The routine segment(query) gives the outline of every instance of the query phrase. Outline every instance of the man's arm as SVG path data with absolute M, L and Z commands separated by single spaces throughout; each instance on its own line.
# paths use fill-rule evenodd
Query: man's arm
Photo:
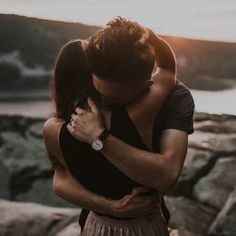
M 160 147 L 161 145 L 161 154 L 146 151 L 136 148 L 125 143 L 114 136 L 110 135 L 106 139 L 104 147 L 101 151 L 105 157 L 133 180 L 143 185 L 160 190 L 162 192 L 167 192 L 176 181 L 184 161 L 186 155 L 187 145 L 187 132 L 179 130 L 174 130 L 170 129 L 163 132 Z M 99 112 L 92 100 L 88 100 L 92 112 L 88 112 L 79 117 L 73 116 L 72 124 L 67 126 L 67 128 L 73 136 L 81 141 L 88 142 L 99 135 L 104 129 L 98 121 L 98 125 L 94 125 L 94 121 L 99 117 L 100 117 Z
M 111 135 L 109 135 L 105 142 L 104 148 L 101 151 L 106 158 L 123 172 L 135 181 L 143 185 L 160 190 L 162 192 L 167 192 L 172 188 L 176 181 L 179 175 L 186 155 L 187 147 L 187 133 L 183 131 L 173 130 L 167 130 L 162 133 L 161 140 L 161 154 L 148 152 L 131 146 L 127 144 L 115 137 Z
M 159 150 L 160 154 L 143 151 L 125 144 L 116 138 L 111 136 L 106 140 L 103 151 L 106 158 L 127 174 L 131 178 L 145 185 L 158 189 L 163 192 L 166 192 L 172 189 L 180 174 L 186 155 L 188 140 L 188 134 L 193 133 L 193 124 L 194 102 L 190 92 L 183 85 L 179 84 L 175 92 L 174 92 L 166 105 L 167 109 L 165 115 L 164 122 L 158 125 L 162 131 L 161 133 Z M 158 119 L 157 124 L 161 121 Z M 120 152 L 123 148 L 125 151 Z
M 192 120 L 194 109 L 194 103 L 190 92 L 187 91 L 183 91 L 180 97 L 178 90 L 174 99 L 175 103 L 170 108 L 169 117 L 165 117 L 168 121 L 163 128 L 160 145 L 160 154 L 146 151 L 133 147 L 123 142 L 117 138 L 111 135 L 109 135 L 105 142 L 104 148 L 102 152 L 107 159 L 132 179 L 146 186 L 160 190 L 162 192 L 167 192 L 175 183 L 179 175 L 186 155 L 187 147 L 187 135 L 192 131 Z M 84 112 L 82 116 L 78 116 L 74 115 L 72 124 L 67 126 L 67 128 L 73 136 L 81 141 L 88 142 L 99 135 L 104 129 L 99 121 L 98 123 L 99 112 L 94 103 L 89 98 L 88 103 L 91 109 L 91 112 Z M 78 112 L 80 112 L 81 108 L 77 108 Z
M 187 132 L 176 130 L 170 130 L 163 131 L 161 138 L 161 154 L 155 153 L 142 150 L 127 144 L 110 134 L 107 138 L 104 144 L 104 147 L 101 151 L 108 161 L 109 161 L 117 167 L 128 176 L 135 181 L 145 186 L 157 189 L 162 192 L 167 192 L 173 185 L 178 177 L 186 155 L 187 145 Z M 80 128 L 85 126 L 72 126 L 68 125 L 67 127 L 73 136 L 78 139 L 87 142 L 92 139 L 89 136 L 81 136 L 81 130 Z M 88 121 L 89 118 L 84 113 L 82 118 L 81 116 L 79 120 L 84 119 Z M 96 132 L 98 133 L 91 136 L 91 137 L 95 137 L 102 132 L 102 128 L 99 132 L 99 127 Z M 91 126 L 88 126 L 88 131 L 83 132 L 91 135 Z

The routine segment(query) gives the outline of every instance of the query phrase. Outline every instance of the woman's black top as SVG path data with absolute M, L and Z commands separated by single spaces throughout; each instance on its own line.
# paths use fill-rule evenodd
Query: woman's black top
M 82 184 L 91 191 L 104 196 L 105 197 L 113 199 L 120 199 L 125 195 L 131 193 L 132 189 L 141 185 L 131 179 L 110 162 L 99 152 L 94 151 L 89 144 L 81 142 L 74 138 L 69 132 L 66 127 L 67 123 L 64 123 L 61 129 L 60 136 L 60 146 L 66 162 L 70 171 L 78 180 Z M 113 108 L 111 113 L 110 130 L 112 134 L 126 143 L 146 151 L 147 149 L 136 129 L 125 108 L 118 107 L 114 109 Z

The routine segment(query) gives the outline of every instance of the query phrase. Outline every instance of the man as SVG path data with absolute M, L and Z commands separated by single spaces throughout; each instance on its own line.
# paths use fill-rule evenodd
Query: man
M 148 70 L 144 69 L 137 59 L 145 50 L 148 51 L 147 41 L 156 45 L 155 49 L 158 56 L 157 64 L 160 69 L 157 75 L 160 78 L 167 76 L 176 76 L 176 66 L 175 59 L 169 46 L 160 38 L 152 32 L 148 31 L 132 22 L 120 18 L 111 22 L 105 30 L 98 33 L 90 40 L 88 52 L 89 61 L 91 65 L 93 73 L 93 82 L 94 86 L 101 95 L 103 105 L 109 107 L 122 105 L 126 105 L 138 98 L 147 87 L 151 74 L 153 64 L 151 58 L 144 67 Z M 164 194 L 170 190 L 176 182 L 181 170 L 186 155 L 187 145 L 187 135 L 193 132 L 192 119 L 194 109 L 194 105 L 192 97 L 189 91 L 181 84 L 177 83 L 174 91 L 160 112 L 155 121 L 154 130 L 155 130 L 152 147 L 154 152 L 145 151 L 131 146 L 109 133 L 106 136 L 105 142 L 99 142 L 97 149 L 114 165 L 118 167 L 122 172 L 142 185 L 159 190 Z M 72 115 L 72 121 L 68 128 L 72 135 L 82 142 L 89 142 L 100 135 L 104 131 L 104 127 L 101 121 L 99 113 L 95 105 L 90 100 L 91 112 L 87 112 L 79 108 L 76 109 L 77 115 Z M 128 38 L 135 37 L 135 45 L 130 45 L 127 41 L 127 34 L 130 34 Z M 69 195 L 69 189 L 64 195 Z M 141 128 L 145 131 L 145 126 Z M 152 56 L 151 50 L 149 55 Z

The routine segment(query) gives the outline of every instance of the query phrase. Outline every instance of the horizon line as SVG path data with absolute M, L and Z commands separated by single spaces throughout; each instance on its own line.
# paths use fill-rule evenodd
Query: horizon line
M 106 26 L 87 23 L 86 22 L 84 23 L 78 20 L 65 20 L 57 18 L 50 18 L 28 15 L 19 14 L 15 13 L 1 13 L 0 11 L 0 15 L 5 15 L 22 17 L 36 19 L 41 20 L 45 20 L 53 22 L 58 22 L 76 24 L 81 24 L 86 26 L 93 27 L 103 28 Z M 169 33 L 161 33 L 160 31 L 160 35 L 168 37 L 174 37 L 182 39 L 193 40 L 210 42 L 223 43 L 228 43 L 232 44 L 236 43 L 236 40 L 225 40 L 209 38 L 205 38 L 192 36 L 184 35 L 177 35 Z M 159 34 L 158 31 L 157 33 Z

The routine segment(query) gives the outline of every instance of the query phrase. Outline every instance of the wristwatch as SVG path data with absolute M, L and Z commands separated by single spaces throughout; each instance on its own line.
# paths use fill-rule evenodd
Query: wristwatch
M 98 137 L 91 140 L 90 143 L 91 146 L 93 150 L 98 151 L 102 150 L 104 146 L 104 143 L 106 139 L 110 133 L 109 131 L 105 129 Z

